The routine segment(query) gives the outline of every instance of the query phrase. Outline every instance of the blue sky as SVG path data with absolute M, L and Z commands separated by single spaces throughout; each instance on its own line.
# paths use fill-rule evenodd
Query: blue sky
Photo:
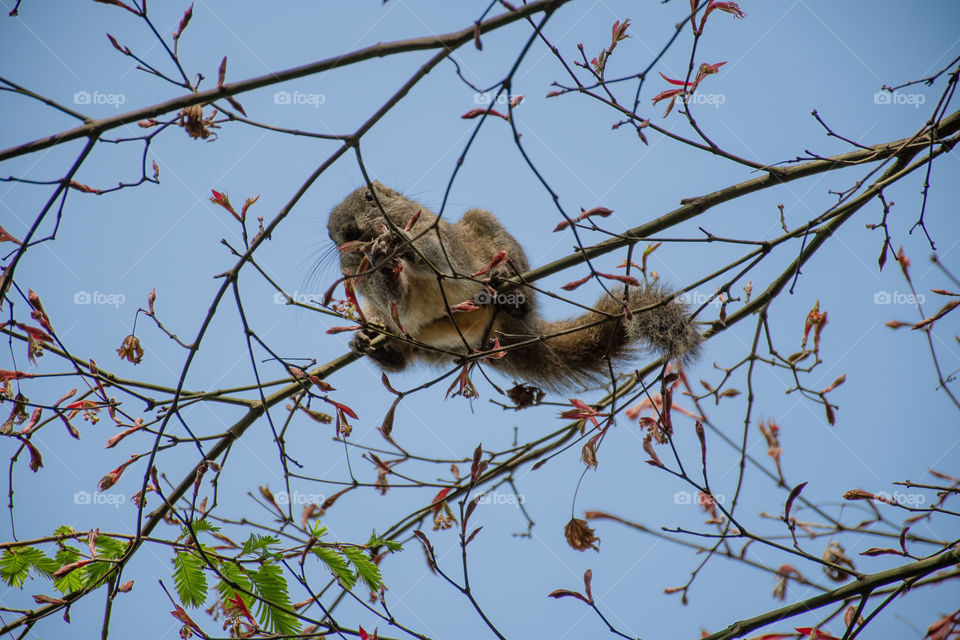
M 271 219 L 337 144 L 227 123 L 212 143 L 191 139 L 174 127 L 157 137 L 147 156 L 159 164 L 160 182 L 101 196 L 71 192 L 53 240 L 33 247 L 17 267 L 17 285 L 38 291 L 61 339 L 74 353 L 124 377 L 174 385 L 186 354 L 142 316 L 136 326 L 147 355 L 136 367 L 114 353 L 153 288 L 162 322 L 185 340 L 193 337 L 233 257 L 220 239 L 240 247 L 239 229 L 226 213 L 208 201 L 211 188 L 228 192 L 234 203 L 259 194 L 251 213 Z M 703 513 L 676 496 L 690 487 L 644 463 L 640 429 L 622 416 L 577 491 L 582 466 L 576 446 L 537 470 L 519 470 L 514 478 L 535 526 L 525 539 L 526 521 L 514 504 L 486 504 L 473 518 L 485 528 L 471 545 L 471 582 L 484 608 L 508 637 L 583 638 L 606 632 L 601 622 L 579 602 L 545 598 L 555 588 L 580 589 L 584 569 L 593 569 L 595 595 L 612 623 L 632 637 L 692 637 L 775 607 L 771 575 L 713 558 L 694 583 L 687 608 L 662 589 L 684 584 L 701 559 L 688 550 L 610 523 L 597 523 L 601 552 L 580 554 L 566 546 L 561 532 L 572 511 L 603 510 L 646 525 L 706 530 Z M 883 232 L 864 228 L 882 217 L 879 203 L 866 206 L 806 266 L 791 295 L 785 292 L 770 309 L 771 335 L 780 354 L 798 351 L 804 317 L 817 299 L 829 315 L 818 366 L 805 382 L 819 390 L 843 373 L 847 381 L 829 397 L 840 405 L 836 427 L 827 425 L 821 407 L 785 391 L 794 384 L 779 368 L 758 371 L 748 451 L 772 469 L 757 423 L 762 417 L 780 424 L 784 471 L 789 483 L 810 482 L 803 494 L 838 514 L 848 488 L 894 492 L 893 481 L 928 481 L 928 467 L 956 475 L 960 455 L 955 408 L 938 386 L 925 340 L 916 332 L 892 332 L 883 323 L 920 318 L 894 260 L 877 269 Z M 712 14 L 696 62 L 728 62 L 700 86 L 696 120 L 721 147 L 751 160 L 769 162 L 848 151 L 809 115 L 815 108 L 835 132 L 867 145 L 909 136 L 929 118 L 946 82 L 908 87 L 888 102 L 879 88 L 929 76 L 960 54 L 956 3 L 743 2 L 745 20 Z M 566 74 L 542 44 L 533 46 L 514 79 L 513 93 L 527 96 L 515 116 L 522 143 L 569 213 L 601 205 L 615 210 L 605 226 L 622 231 L 666 213 L 686 199 L 755 177 L 751 170 L 650 133 L 647 147 L 605 106 L 584 96 L 544 97 Z M 223 55 L 229 81 L 258 76 L 381 42 L 459 30 L 475 21 L 487 3 L 368 2 L 198 3 L 178 49 L 185 69 L 212 87 Z M 27 1 L 17 17 L 0 20 L 1 76 L 98 119 L 181 95 L 182 91 L 136 69 L 109 44 L 106 32 L 167 73 L 173 67 L 146 27 L 123 9 L 90 2 L 46 4 Z M 142 465 L 106 494 L 127 499 L 76 504 L 75 491 L 95 492 L 100 476 L 149 445 L 147 437 L 104 450 L 113 428 L 105 418 L 74 441 L 54 424 L 33 436 L 46 467 L 33 475 L 22 459 L 14 466 L 16 536 L 45 536 L 61 525 L 132 533 Z M 489 99 L 458 80 L 452 63 L 440 64 L 362 139 L 361 150 L 369 173 L 436 211 L 476 122 L 458 117 Z M 471 147 L 442 212 L 453 219 L 475 205 L 495 212 L 538 267 L 572 252 L 573 236 L 551 232 L 560 215 L 518 152 L 505 122 L 491 118 Z M 364 122 L 432 53 L 412 52 L 307 77 L 237 96 L 251 118 L 266 124 L 326 133 L 348 133 Z M 492 450 L 560 429 L 555 406 L 505 413 L 493 388 L 483 382 L 478 400 L 443 399 L 444 383 L 405 399 L 398 410 L 394 437 L 422 457 L 467 458 L 479 442 Z M 329 245 L 324 225 L 328 211 L 363 180 L 354 155 L 348 153 L 318 179 L 256 256 L 257 264 L 290 294 L 319 297 L 338 275 L 334 265 L 317 265 Z M 546 36 L 571 61 L 580 42 L 591 57 L 607 44 L 614 20 L 632 19 L 631 29 L 609 62 L 612 76 L 643 69 L 688 12 L 687 2 L 585 2 L 562 7 L 546 26 Z M 779 204 L 791 230 L 819 214 L 866 171 L 850 167 L 737 199 L 669 231 L 667 238 L 696 238 L 699 226 L 717 235 L 762 241 L 780 234 Z M 404 623 L 432 637 L 489 637 L 467 601 L 427 571 L 419 548 L 414 541 L 383 565 L 392 610 Z M 324 333 L 340 321 L 274 302 L 274 290 L 249 267 L 239 277 L 248 322 L 278 355 L 329 361 L 345 352 L 348 337 Z M 169 583 L 169 555 L 149 546 L 126 571 L 137 585 L 116 603 L 112 637 L 174 638 L 178 629 L 156 579 Z M 281 468 L 268 424 L 261 420 L 232 448 L 221 481 L 221 516 L 269 518 L 247 494 L 261 485 L 282 486 Z M 186 389 L 213 389 L 249 384 L 254 375 L 233 302 L 223 305 L 186 380 Z M 892 243 L 904 247 L 928 316 L 944 302 L 929 289 L 956 289 L 929 261 L 930 245 L 912 226 L 920 210 L 922 175 L 916 173 L 888 190 Z M 334 540 L 360 541 L 430 501 L 436 489 L 353 492 L 324 519 Z M 958 273 L 960 166 L 955 152 L 934 164 L 925 219 L 943 265 Z M 376 428 L 393 400 L 372 362 L 360 361 L 332 377 L 336 398 L 358 411 L 353 441 L 384 447 Z M 649 257 L 664 281 L 682 287 L 744 254 L 740 245 L 671 242 Z M 520 22 L 483 38 L 483 51 L 465 45 L 455 55 L 465 78 L 484 89 L 505 76 L 530 31 Z M 349 480 L 342 447 L 331 440 L 332 430 L 298 416 L 287 431 L 287 445 L 310 477 Z M 915 637 L 956 602 L 957 588 L 947 585 L 886 609 L 869 637 Z M 3 93 L 0 149 L 68 128 L 76 121 L 27 98 Z M 138 178 L 142 144 L 98 145 L 75 179 L 101 188 Z M 756 323 L 748 319 L 710 341 L 690 376 L 713 383 L 748 351 Z M 781 512 L 785 494 L 751 467 L 739 514 L 758 533 L 785 534 L 783 526 L 758 514 Z M 51 190 L 47 187 L 0 183 L 0 221 L 12 235 L 22 238 Z M 83 144 L 76 141 L 4 162 L 0 175 L 45 181 L 60 178 Z M 718 496 L 732 493 L 737 477 L 737 453 L 709 435 L 711 482 Z M 681 136 L 693 135 L 683 116 L 648 101 L 669 85 L 653 74 L 644 86 L 640 113 Z M 199 404 L 182 414 L 203 435 L 220 433 L 242 414 L 237 410 Z M 956 316 L 947 316 L 932 332 L 944 373 L 960 369 Z M 745 402 L 742 396 L 709 407 L 711 423 L 735 440 L 742 436 Z M 878 540 L 850 534 L 839 539 L 865 573 L 894 566 L 897 559 L 856 556 Z M 775 251 L 749 278 L 758 292 L 795 257 L 799 243 Z M 691 38 L 688 29 L 654 69 L 672 78 L 685 75 Z M 100 628 L 103 598 L 94 595 L 72 609 L 73 631 Z M 753 545 L 749 557 L 776 566 L 789 561 L 818 584 L 829 585 L 819 568 Z M 459 553 L 453 532 L 428 532 L 444 567 L 459 576 Z M 149 12 L 169 42 L 186 4 L 154 2 Z M 198 461 L 181 446 L 157 462 L 174 483 Z M 943 519 L 914 525 L 917 534 L 947 540 L 960 537 L 958 523 Z M 68 385 L 54 377 L 23 386 L 31 397 L 53 402 Z M 404 463 L 403 472 L 431 482 L 450 478 L 443 465 Z M 33 580 L 24 592 L 0 592 L 3 606 L 21 606 L 50 585 Z M 677 426 L 684 460 L 699 460 L 699 448 L 688 420 Z M 373 617 L 348 602 L 337 615 L 344 625 L 377 626 Z M 31 629 L 26 638 L 65 637 L 66 629 L 57 616 Z M 417 387 L 435 372 L 419 369 L 390 377 L 397 388 Z M 538 283 L 553 290 L 587 273 L 577 266 Z M 350 463 L 361 481 L 374 481 L 374 468 L 354 451 Z M 330 495 L 332 485 L 302 481 L 294 486 L 304 496 Z M 21 345 L 13 345 L 0 368 L 28 368 Z M 256 361 L 265 380 L 285 376 L 261 350 Z M 64 372 L 64 364 L 48 353 L 31 372 Z M 620 251 L 598 259 L 598 271 L 613 272 L 625 255 Z M 572 313 L 572 306 L 551 300 L 542 305 L 551 319 Z M 598 294 L 597 286 L 583 286 L 570 297 L 588 305 Z M 809 598 L 817 592 L 793 585 L 787 601 Z M 811 615 L 776 626 L 783 631 L 818 621 Z M 821 537 L 803 547 L 818 556 L 827 542 Z M 617 98 L 630 101 L 635 85 L 622 86 Z M 127 396 L 125 409 L 152 415 Z M 143 134 L 131 125 L 107 137 Z M 693 292 L 701 300 L 713 293 L 714 283 Z M 0 525 L 3 540 L 13 536 L 6 517 Z M 746 391 L 742 371 L 731 386 Z M 220 625 L 197 613 L 211 632 Z M 50 215 L 40 232 L 55 231 Z

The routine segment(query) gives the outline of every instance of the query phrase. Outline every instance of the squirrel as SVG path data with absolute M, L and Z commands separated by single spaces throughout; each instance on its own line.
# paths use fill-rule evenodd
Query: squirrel
M 354 351 L 368 355 L 385 371 L 399 371 L 418 359 L 435 364 L 456 359 L 475 351 L 497 350 L 487 362 L 504 373 L 555 391 L 577 384 L 597 383 L 609 374 L 607 360 L 622 361 L 645 348 L 672 359 L 689 362 L 699 355 L 701 337 L 685 306 L 658 282 L 620 286 L 603 295 L 590 311 L 573 318 L 552 322 L 539 316 L 534 289 L 522 285 L 506 293 L 498 293 L 494 287 L 529 270 L 527 258 L 519 243 L 490 211 L 470 208 L 458 222 L 450 223 L 392 189 L 376 181 L 352 192 L 329 214 L 328 236 L 339 249 L 341 270 L 364 300 L 360 311 L 367 324 L 355 333 L 350 346 Z M 371 340 L 382 333 L 370 324 L 387 329 L 395 336 L 372 347 Z

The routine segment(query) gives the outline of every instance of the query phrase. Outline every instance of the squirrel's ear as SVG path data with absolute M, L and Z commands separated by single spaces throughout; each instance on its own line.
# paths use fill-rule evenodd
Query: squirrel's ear
M 372 183 L 378 192 L 388 196 L 394 196 L 398 193 L 386 185 L 375 179 Z

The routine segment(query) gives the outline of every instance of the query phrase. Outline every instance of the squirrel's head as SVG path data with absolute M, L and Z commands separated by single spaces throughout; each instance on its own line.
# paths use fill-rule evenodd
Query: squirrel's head
M 338 248 L 349 242 L 365 242 L 374 238 L 378 232 L 378 226 L 384 224 L 382 208 L 389 215 L 396 199 L 402 199 L 401 195 L 386 185 L 374 181 L 372 187 L 363 186 L 351 193 L 330 212 L 330 218 L 327 222 L 327 232 L 333 242 Z M 343 251 L 340 255 L 340 262 L 342 267 L 351 271 L 355 270 L 361 259 L 360 251 Z
M 381 233 L 385 225 L 384 216 L 385 213 L 396 227 L 403 228 L 418 209 L 418 205 L 380 182 L 374 181 L 371 188 L 367 186 L 360 187 L 351 193 L 338 205 L 332 211 L 327 224 L 329 237 L 338 248 L 349 242 L 366 242 L 372 240 Z M 341 256 L 341 267 L 354 272 L 362 257 L 361 251 L 342 251 Z
M 327 226 L 330 239 L 338 246 L 350 241 L 365 241 L 371 239 L 377 232 L 377 224 L 383 224 L 383 211 L 396 223 L 400 223 L 400 212 L 393 213 L 397 208 L 397 204 L 408 201 L 395 191 L 375 180 L 371 189 L 365 185 L 352 192 L 338 205 L 331 212 Z

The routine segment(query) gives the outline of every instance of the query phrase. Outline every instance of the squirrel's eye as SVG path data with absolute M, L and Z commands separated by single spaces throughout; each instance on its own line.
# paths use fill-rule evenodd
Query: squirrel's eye
M 367 202 L 374 202 L 374 197 L 372 193 L 369 190 L 365 192 L 364 197 Z

